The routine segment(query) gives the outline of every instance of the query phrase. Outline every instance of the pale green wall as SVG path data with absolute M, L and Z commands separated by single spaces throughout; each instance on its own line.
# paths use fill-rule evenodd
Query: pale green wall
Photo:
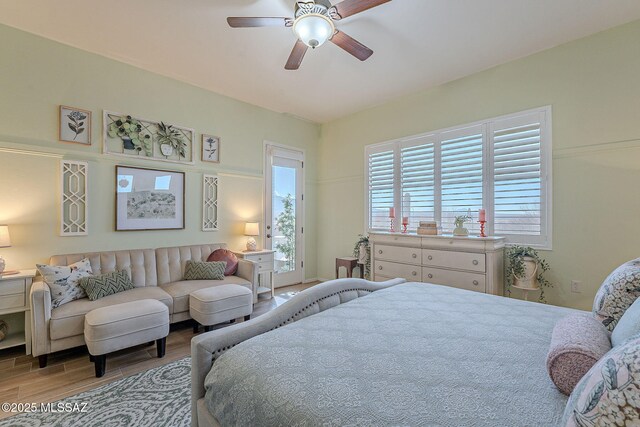
M 318 276 L 333 278 L 335 256 L 349 254 L 357 235 L 364 230 L 364 145 L 375 143 L 546 105 L 553 106 L 553 251 L 543 253 L 553 268 L 549 277 L 557 286 L 547 294 L 551 303 L 586 309 L 590 307 L 596 290 L 608 273 L 622 262 L 640 256 L 640 84 L 640 21 L 632 23 L 539 53 L 498 67 L 337 120 L 323 126 L 319 153 Z M 580 294 L 570 293 L 569 286 L 572 279 L 582 280 L 584 289 Z
M 246 239 L 242 234 L 243 219 L 262 220 L 263 166 L 263 140 L 306 149 L 306 277 L 316 277 L 316 185 L 318 126 L 244 103 L 183 83 L 4 26 L 0 26 L 0 173 L 0 223 L 9 223 L 14 247 L 0 250 L 11 268 L 29 268 L 57 253 L 167 246 L 227 241 L 232 249 L 242 249 Z M 102 109 L 133 114 L 193 128 L 197 131 L 196 154 L 199 158 L 200 134 L 207 133 L 222 136 L 221 165 L 199 162 L 192 166 L 141 160 L 135 161 L 101 154 Z M 177 231 L 114 232 L 114 168 L 118 164 L 186 171 L 186 229 Z M 60 157 L 88 161 L 90 169 L 90 235 L 85 237 L 58 237 L 58 170 Z M 57 142 L 59 103 L 93 111 L 93 145 L 89 147 Z M 220 203 L 221 231 L 201 233 L 201 177 L 203 172 L 220 174 Z

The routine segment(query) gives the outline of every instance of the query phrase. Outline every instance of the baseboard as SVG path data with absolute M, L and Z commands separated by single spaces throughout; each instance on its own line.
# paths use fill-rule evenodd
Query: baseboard
M 322 282 L 326 281 L 325 279 L 317 278 L 309 278 L 307 279 L 306 279 L 301 283 L 305 284 L 318 281 Z

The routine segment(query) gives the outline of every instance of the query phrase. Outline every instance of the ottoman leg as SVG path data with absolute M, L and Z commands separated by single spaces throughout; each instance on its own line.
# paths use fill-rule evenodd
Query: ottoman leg
M 95 370 L 95 376 L 98 378 L 103 377 L 106 369 L 106 355 L 107 354 L 103 355 L 94 356 Z
M 246 321 L 250 320 L 251 316 L 252 315 L 245 315 L 244 317 L 244 321 Z
M 196 334 L 199 332 L 199 324 L 196 322 L 193 326 L 193 333 Z
M 166 345 L 166 337 L 159 339 L 156 341 L 157 347 L 157 357 L 160 358 L 164 357 L 165 353 Z
M 43 368 L 47 366 L 47 360 L 48 356 L 47 354 L 43 354 L 43 355 L 38 356 L 39 366 L 41 368 Z

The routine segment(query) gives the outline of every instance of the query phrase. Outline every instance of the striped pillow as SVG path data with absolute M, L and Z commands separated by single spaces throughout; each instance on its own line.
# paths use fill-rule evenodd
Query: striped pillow
M 208 262 L 203 262 L 187 261 L 185 267 L 184 280 L 223 280 L 226 267 L 226 262 L 222 261 Z
M 94 276 L 86 277 L 79 280 L 79 284 L 85 291 L 89 299 L 92 301 L 121 292 L 135 288 L 126 271 L 117 271 Z

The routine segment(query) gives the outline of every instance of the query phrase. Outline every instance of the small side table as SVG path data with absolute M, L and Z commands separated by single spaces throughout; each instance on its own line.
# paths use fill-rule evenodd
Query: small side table
M 339 271 L 340 267 L 346 267 L 346 274 L 348 278 L 351 278 L 353 274 L 353 270 L 360 265 L 360 278 L 364 278 L 364 266 L 359 264 L 358 263 L 358 258 L 352 257 L 337 257 L 336 260 L 336 278 L 339 278 Z
M 274 251 L 272 250 L 262 249 L 264 250 L 250 251 L 234 251 L 234 253 L 238 258 L 243 259 L 257 263 L 258 271 L 258 280 L 259 280 L 257 292 L 258 296 L 269 292 L 272 298 L 275 294 L 274 289 Z
M 5 275 L 0 275 L 0 319 L 4 320 L 8 326 L 8 335 L 4 340 L 0 341 L 0 350 L 21 345 L 25 345 L 27 355 L 31 355 L 31 315 L 29 302 L 31 285 L 37 270 L 21 270 L 17 274 Z

